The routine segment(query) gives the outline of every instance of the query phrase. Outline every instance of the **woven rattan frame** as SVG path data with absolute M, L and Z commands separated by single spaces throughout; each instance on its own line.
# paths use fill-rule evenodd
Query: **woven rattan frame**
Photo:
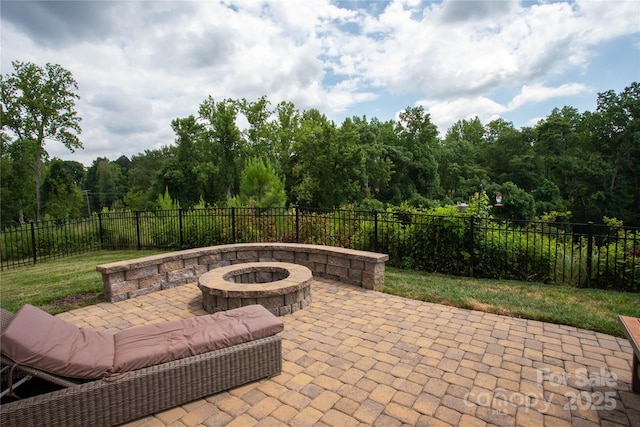
M 250 382 L 280 374 L 282 367 L 281 337 L 276 335 L 223 349 L 131 372 L 117 381 L 98 380 L 72 386 L 52 392 L 0 405 L 0 423 L 1 427 L 24 426 L 46 426 L 50 427 L 87 426 L 95 427 L 116 425 L 164 410 Z

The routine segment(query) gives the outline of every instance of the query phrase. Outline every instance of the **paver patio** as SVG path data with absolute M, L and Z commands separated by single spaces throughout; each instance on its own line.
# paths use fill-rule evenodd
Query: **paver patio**
M 132 427 L 191 426 L 446 426 L 640 426 L 640 395 L 630 392 L 632 348 L 625 339 L 571 327 L 509 317 L 411 300 L 329 281 L 315 280 L 312 285 L 313 301 L 307 308 L 283 317 L 283 371 L 281 375 L 253 383 L 183 405 L 127 424 Z M 194 283 L 112 304 L 104 303 L 63 313 L 59 317 L 83 327 L 115 331 L 138 325 L 206 314 L 201 305 L 201 292 Z

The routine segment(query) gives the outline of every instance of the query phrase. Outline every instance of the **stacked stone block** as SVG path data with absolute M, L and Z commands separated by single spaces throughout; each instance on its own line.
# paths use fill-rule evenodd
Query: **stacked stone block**
M 276 316 L 280 316 L 293 313 L 308 306 L 312 302 L 311 292 L 312 272 L 305 266 L 291 263 L 263 261 L 237 264 L 216 268 L 204 274 L 199 278 L 198 285 L 202 293 L 202 301 L 203 307 L 207 312 L 214 313 L 253 304 L 261 304 Z

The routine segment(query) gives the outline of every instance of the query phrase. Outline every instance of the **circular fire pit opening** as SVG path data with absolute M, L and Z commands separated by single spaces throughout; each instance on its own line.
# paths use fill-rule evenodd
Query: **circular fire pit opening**
M 223 279 L 228 282 L 247 284 L 252 283 L 265 283 L 283 280 L 290 276 L 290 272 L 287 268 L 276 266 L 257 266 L 255 267 L 236 268 L 223 275 Z
M 292 313 L 307 306 L 311 303 L 311 282 L 313 278 L 311 270 L 304 266 L 295 264 L 279 262 L 253 262 L 237 264 L 216 268 L 200 276 L 198 285 L 202 292 L 204 309 L 208 312 L 212 313 L 254 304 L 261 304 L 275 315 L 279 316 Z

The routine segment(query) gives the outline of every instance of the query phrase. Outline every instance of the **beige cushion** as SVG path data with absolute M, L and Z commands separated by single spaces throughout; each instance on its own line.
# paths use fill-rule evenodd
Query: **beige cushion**
M 2 353 L 17 363 L 43 370 L 54 374 L 73 378 L 92 379 L 105 377 L 111 373 L 114 359 L 114 341 L 111 333 L 79 328 L 45 312 L 31 305 L 24 305 L 14 316 L 0 337 L 0 347 Z
M 283 323 L 269 311 L 260 305 L 253 305 L 209 315 L 137 327 L 118 332 L 114 335 L 115 351 L 114 372 L 126 372 L 199 354 L 247 342 L 276 334 L 284 329 Z
M 20 364 L 32 367 L 58 375 L 72 378 L 91 379 L 103 378 L 111 374 L 131 371 L 247 342 L 279 333 L 284 329 L 283 323 L 270 312 L 260 305 L 254 305 L 198 317 L 136 327 L 113 334 L 77 327 L 30 305 L 26 305 L 17 312 L 0 337 L 0 349 L 3 354 Z

